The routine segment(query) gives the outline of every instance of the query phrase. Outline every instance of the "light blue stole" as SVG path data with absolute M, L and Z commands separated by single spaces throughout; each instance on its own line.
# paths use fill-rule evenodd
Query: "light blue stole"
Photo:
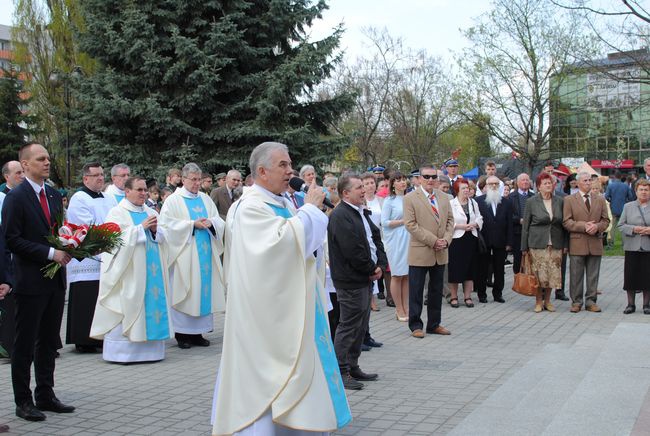
M 118 204 L 125 198 L 125 195 L 115 194 L 113 194 Z
M 351 422 L 352 417 L 345 393 L 341 376 L 330 333 L 328 326 L 328 318 L 321 302 L 317 285 L 315 300 L 315 342 L 320 359 L 323 371 L 325 375 L 334 411 L 336 416 L 338 429 L 342 428 Z M 292 218 L 291 210 L 269 203 L 265 203 L 271 207 L 276 215 L 287 219 Z
M 166 297 L 162 265 L 160 259 L 159 245 L 152 240 L 151 231 L 145 231 L 146 239 L 146 259 L 147 271 L 145 295 L 144 301 L 145 313 L 146 335 L 148 341 L 161 340 L 165 340 L 170 338 L 169 324 L 168 318 Z M 146 212 L 137 212 L 128 210 L 133 222 L 136 226 L 142 223 L 148 216 Z
M 199 261 L 200 268 L 201 288 L 200 316 L 210 315 L 212 311 L 212 252 L 210 231 L 207 229 L 194 229 L 194 235 Z M 193 198 L 183 197 L 191 219 L 193 221 L 202 218 L 208 218 L 207 211 L 201 197 Z

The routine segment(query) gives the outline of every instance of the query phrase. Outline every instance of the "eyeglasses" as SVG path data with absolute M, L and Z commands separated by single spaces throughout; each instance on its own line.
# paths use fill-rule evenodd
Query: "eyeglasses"
M 421 177 L 427 180 L 432 179 L 437 179 L 438 176 L 437 175 L 421 174 Z

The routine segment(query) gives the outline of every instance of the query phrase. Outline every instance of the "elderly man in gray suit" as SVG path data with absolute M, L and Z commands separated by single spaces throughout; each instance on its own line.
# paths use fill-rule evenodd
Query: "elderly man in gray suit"
M 217 207 L 218 212 L 221 218 L 225 221 L 229 209 L 234 202 L 238 199 L 241 194 L 240 189 L 242 178 L 241 173 L 238 171 L 233 169 L 227 172 L 225 185 L 217 188 L 213 189 L 210 195 L 211 198 Z

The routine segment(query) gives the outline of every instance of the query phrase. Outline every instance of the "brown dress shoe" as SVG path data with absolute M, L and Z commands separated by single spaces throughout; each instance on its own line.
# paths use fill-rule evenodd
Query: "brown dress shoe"
M 581 311 L 581 306 L 579 305 L 572 305 L 570 311 L 572 313 L 577 313 Z
M 592 305 L 586 307 L 585 310 L 591 312 L 600 312 L 602 311 L 600 307 L 596 304 L 592 304 Z
M 427 330 L 427 333 L 431 334 L 444 335 L 450 335 L 451 333 L 449 330 L 440 325 L 438 325 L 435 329 L 431 330 Z
M 413 331 L 411 335 L 416 338 L 424 338 L 425 336 L 424 332 L 420 329 L 417 329 Z

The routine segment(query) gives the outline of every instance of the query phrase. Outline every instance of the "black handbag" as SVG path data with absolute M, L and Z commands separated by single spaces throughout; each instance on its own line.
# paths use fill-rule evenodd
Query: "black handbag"
M 484 254 L 488 253 L 488 248 L 481 230 L 477 228 L 478 247 L 478 251 L 480 254 Z M 472 199 L 469 199 L 472 205 L 472 209 L 476 215 L 476 210 L 474 206 L 474 203 Z

